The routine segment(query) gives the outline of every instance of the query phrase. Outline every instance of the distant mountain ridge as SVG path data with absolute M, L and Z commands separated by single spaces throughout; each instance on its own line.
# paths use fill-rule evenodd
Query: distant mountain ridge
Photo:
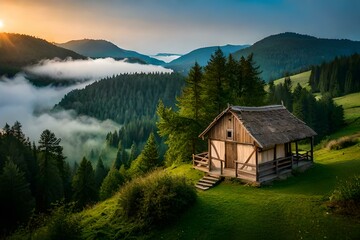
M 226 56 L 239 50 L 245 48 L 249 47 L 249 45 L 225 45 L 223 46 L 215 46 L 207 47 L 196 49 L 164 65 L 165 67 L 170 68 L 176 71 L 186 74 L 194 64 L 196 62 L 198 62 L 200 66 L 205 66 L 209 60 L 212 54 L 219 48 L 221 49 Z
M 11 76 L 15 74 L 20 71 L 24 67 L 28 65 L 35 64 L 44 59 L 51 59 L 55 58 L 64 59 L 70 57 L 74 59 L 84 59 L 85 57 L 81 55 L 70 50 L 59 47 L 42 39 L 26 35 L 21 34 L 9 33 L 0 33 L 0 76 L 6 74 Z
M 267 81 L 283 77 L 286 72 L 293 73 L 309 69 L 313 65 L 318 65 L 325 61 L 331 61 L 337 56 L 347 56 L 356 53 L 360 53 L 360 41 L 329 39 L 318 38 L 311 36 L 288 32 L 269 36 L 259 41 L 247 48 L 239 50 L 233 54 L 236 59 L 238 59 L 242 56 L 246 56 L 253 53 L 255 62 L 259 65 L 262 72 L 262 78 Z
M 102 58 L 109 57 L 117 59 L 131 58 L 132 59 L 139 59 L 139 62 L 156 65 L 160 65 L 164 64 L 164 62 L 154 58 L 139 53 L 135 51 L 127 50 L 123 49 L 108 41 L 104 40 L 83 39 L 81 40 L 74 40 L 64 43 L 60 44 L 56 44 L 56 45 L 73 51 L 88 57 L 95 58 Z

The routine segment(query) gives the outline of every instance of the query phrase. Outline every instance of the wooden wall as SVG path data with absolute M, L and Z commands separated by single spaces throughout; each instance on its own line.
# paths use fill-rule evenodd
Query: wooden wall
M 271 148 L 260 152 L 258 156 L 258 163 L 263 163 L 274 160 L 274 148 Z M 276 145 L 276 156 L 277 160 L 279 158 L 285 157 L 285 148 L 284 144 L 279 144 L 281 145 Z
M 237 161 L 244 163 L 254 151 L 254 146 L 251 145 L 237 144 Z M 249 163 L 255 165 L 256 165 L 256 153 L 254 153 L 251 157 L 249 161 L 246 163 Z M 255 168 L 251 167 L 245 167 L 244 170 L 253 171 L 255 171 Z
M 225 160 L 225 142 L 221 141 L 214 140 L 210 140 L 211 142 L 211 157 L 214 158 Z M 211 159 L 211 167 L 214 168 L 220 168 L 221 166 L 221 162 L 217 160 Z
M 228 113 L 218 120 L 216 125 L 212 127 L 212 128 L 209 132 L 209 138 L 219 140 L 234 141 L 242 143 L 247 143 L 252 144 L 254 140 L 252 138 L 247 132 L 240 122 L 234 117 L 232 113 Z M 227 139 L 227 138 L 226 134 L 228 129 L 234 130 L 233 131 L 233 139 Z

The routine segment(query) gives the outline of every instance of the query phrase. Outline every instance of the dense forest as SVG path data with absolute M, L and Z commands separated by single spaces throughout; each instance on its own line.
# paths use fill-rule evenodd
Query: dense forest
M 95 168 L 85 156 L 80 162 L 70 166 L 62 152 L 61 139 L 56 137 L 54 133 L 47 129 L 42 132 L 37 147 L 35 141 L 31 144 L 22 131 L 22 124 L 16 121 L 12 127 L 6 124 L 0 134 L 0 237 L 8 234 L 21 225 L 26 225 L 32 228 L 45 224 L 43 215 L 53 215 L 59 206 L 67 206 L 69 212 L 78 211 L 89 205 L 93 204 L 100 200 L 105 200 L 117 192 L 120 186 L 131 179 L 141 176 L 164 164 L 159 156 L 158 145 L 154 133 L 150 134 L 143 149 L 139 154 L 133 146 L 129 155 L 120 149 L 110 168 L 105 166 L 101 158 L 98 158 Z
M 268 102 L 270 104 L 282 104 L 297 117 L 302 120 L 308 125 L 316 131 L 318 135 L 316 136 L 315 141 L 319 142 L 322 138 L 339 129 L 344 123 L 343 116 L 344 118 L 343 108 L 335 104 L 330 94 L 325 93 L 318 101 L 312 93 L 298 84 L 293 91 L 291 91 L 292 87 L 291 77 L 286 77 L 284 82 L 277 85 L 272 82 L 269 83 Z
M 321 92 L 322 94 L 329 93 L 333 97 L 337 97 L 342 95 L 360 91 L 360 54 L 354 54 L 348 57 L 336 57 L 333 61 L 316 66 L 312 67 L 309 83 L 311 87 L 313 92 Z
M 155 73 L 151 74 L 124 74 L 100 80 L 79 90 L 74 90 L 64 96 L 64 97 L 55 108 L 74 109 L 77 113 L 94 117 L 101 120 L 110 119 L 120 124 L 126 124 L 138 120 L 145 120 L 154 119 L 156 115 L 156 108 L 157 102 L 161 99 L 167 106 L 174 106 L 174 100 L 176 95 L 178 95 L 184 83 L 183 77 L 178 74 Z
M 122 125 L 122 128 L 114 132 L 108 134 L 106 141 L 107 145 L 116 148 L 120 147 L 124 149 L 130 149 L 133 144 L 141 149 L 150 133 L 156 131 L 156 107 L 160 99 L 167 106 L 175 107 L 175 98 L 180 92 L 184 84 L 184 77 L 178 74 L 156 73 L 150 74 L 124 74 L 101 80 L 89 85 L 83 89 L 73 91 L 67 94 L 53 110 L 61 108 L 68 109 L 74 109 L 77 113 L 94 117 L 101 120 L 111 119 Z M 161 154 L 165 151 L 165 147 L 158 135 L 156 134 Z M 102 153 L 95 153 L 88 157 L 92 160 L 96 160 Z

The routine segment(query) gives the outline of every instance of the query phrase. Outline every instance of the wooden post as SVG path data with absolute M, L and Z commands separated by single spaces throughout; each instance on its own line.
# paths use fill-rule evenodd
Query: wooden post
M 278 160 L 275 160 L 275 167 L 276 175 L 278 175 Z
M 236 179 L 238 176 L 238 171 L 237 173 L 238 167 L 238 163 L 236 160 L 235 165 L 235 173 Z
M 274 161 L 276 158 L 276 149 L 277 145 L 275 143 L 274 148 Z
M 211 139 L 208 139 L 208 158 L 209 158 L 208 162 L 209 166 L 208 165 L 209 169 L 209 172 L 211 172 L 211 162 L 212 164 L 211 155 Z
M 310 152 L 311 156 L 311 161 L 313 162 L 314 161 L 313 156 L 313 149 L 314 141 L 314 137 L 311 137 L 311 154 Z
M 220 172 L 222 176 L 223 174 L 223 161 L 220 161 L 221 167 L 221 171 Z
M 256 158 L 256 180 L 258 183 L 259 179 L 259 171 L 258 156 L 258 152 L 256 144 L 255 146 L 255 152 L 256 156 L 255 154 Z
M 296 156 L 297 166 L 299 162 L 298 144 L 298 141 L 295 142 L 296 150 Z M 293 167 L 293 157 L 292 159 L 292 169 Z

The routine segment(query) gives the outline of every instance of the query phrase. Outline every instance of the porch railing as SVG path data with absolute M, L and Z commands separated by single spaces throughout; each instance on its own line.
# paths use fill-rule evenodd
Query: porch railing
M 194 166 L 203 167 L 208 167 L 209 165 L 209 156 L 208 152 L 204 152 L 199 154 L 194 154 L 192 155 L 193 159 L 193 164 Z

